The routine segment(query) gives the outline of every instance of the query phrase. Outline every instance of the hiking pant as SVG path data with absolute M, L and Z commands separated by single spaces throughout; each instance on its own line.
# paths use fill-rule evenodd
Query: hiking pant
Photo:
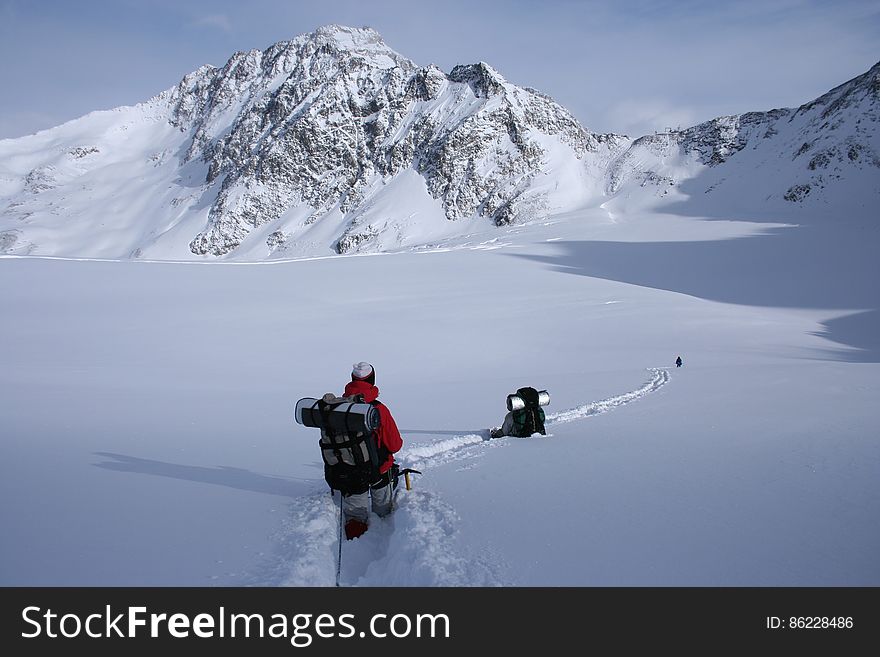
M 381 476 L 379 480 L 362 493 L 342 495 L 342 510 L 346 521 L 350 519 L 356 519 L 368 524 L 370 505 L 372 501 L 372 511 L 381 517 L 389 515 L 392 510 L 393 495 L 396 482 L 390 469 Z
M 515 436 L 515 429 L 513 417 L 513 412 L 508 412 L 505 416 L 502 424 L 501 431 L 501 435 L 510 436 Z

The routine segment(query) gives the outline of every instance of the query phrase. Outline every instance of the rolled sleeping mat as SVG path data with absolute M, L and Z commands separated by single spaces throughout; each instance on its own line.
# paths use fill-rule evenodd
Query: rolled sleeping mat
M 308 398 L 299 399 L 295 408 L 295 419 L 297 423 L 307 427 L 327 429 L 336 432 L 348 432 L 352 433 L 371 432 L 379 427 L 379 410 L 369 403 L 355 402 L 335 397 L 330 393 L 322 399 Z
M 525 408 L 526 404 L 522 397 L 517 394 L 511 394 L 507 396 L 507 407 L 509 411 L 517 411 Z M 550 402 L 550 395 L 548 391 L 543 390 L 538 392 L 538 400 L 539 406 L 547 406 Z

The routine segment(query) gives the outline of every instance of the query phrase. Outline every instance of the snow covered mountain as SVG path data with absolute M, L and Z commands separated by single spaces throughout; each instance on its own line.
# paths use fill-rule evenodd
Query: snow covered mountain
M 0 142 L 0 253 L 112 258 L 257 260 L 416 248 L 462 239 L 503 225 L 523 224 L 615 198 L 616 205 L 690 203 L 708 193 L 718 210 L 734 207 L 790 213 L 799 205 L 833 202 L 839 197 L 866 211 L 876 203 L 880 145 L 876 131 L 880 66 L 797 109 L 724 117 L 690 128 L 636 139 L 587 131 L 563 107 L 533 89 L 514 86 L 486 63 L 457 66 L 448 74 L 433 66 L 420 67 L 389 48 L 374 30 L 328 26 L 265 50 L 236 53 L 222 68 L 202 67 L 168 90 L 139 105 L 94 113 L 38 134 Z
M 654 198 L 666 196 L 672 188 L 685 194 L 693 204 L 694 198 L 708 193 L 713 199 L 698 205 L 729 213 L 734 208 L 790 214 L 790 206 L 812 205 L 820 209 L 848 210 L 862 216 L 873 212 L 880 197 L 880 137 L 877 130 L 880 117 L 880 66 L 880 62 L 864 74 L 795 109 L 778 109 L 717 118 L 690 128 L 673 130 L 636 139 L 612 164 L 608 171 L 606 194 L 629 197 L 639 188 L 649 188 Z

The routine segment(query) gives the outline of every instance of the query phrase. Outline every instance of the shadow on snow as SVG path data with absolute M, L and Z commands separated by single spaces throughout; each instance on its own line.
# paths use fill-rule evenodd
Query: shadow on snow
M 786 228 L 777 228 L 756 236 L 713 241 L 675 242 L 648 242 L 560 241 L 552 243 L 559 253 L 553 255 L 513 254 L 508 255 L 540 262 L 557 271 L 677 292 L 713 301 L 754 306 L 840 310 L 842 315 L 824 323 L 825 330 L 818 335 L 859 351 L 841 350 L 832 354 L 833 359 L 866 362 L 880 362 L 880 260 L 877 256 L 877 230 L 852 231 L 814 223 Z
M 313 492 L 312 481 L 308 485 L 286 478 L 255 473 L 245 469 L 227 466 L 208 467 L 178 464 L 108 452 L 95 452 L 95 454 L 113 460 L 92 464 L 97 467 L 118 472 L 128 472 L 166 477 L 176 479 L 217 485 L 240 490 L 286 497 L 296 497 Z

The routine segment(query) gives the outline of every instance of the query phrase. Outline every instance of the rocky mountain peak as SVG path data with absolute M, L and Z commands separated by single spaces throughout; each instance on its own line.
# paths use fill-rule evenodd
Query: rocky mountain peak
M 855 104 L 864 102 L 877 106 L 880 102 L 880 61 L 865 73 L 836 87 L 818 98 L 797 108 L 797 114 L 807 113 L 817 108 L 822 108 L 822 118 L 826 119 L 831 115 Z
M 223 69 L 210 71 L 194 85 L 187 77 L 177 98 L 195 95 L 197 100 L 177 103 L 193 121 L 193 139 L 187 157 L 199 157 L 208 163 L 207 185 L 220 184 L 209 213 L 208 226 L 190 243 L 194 254 L 224 255 L 235 249 L 254 229 L 271 222 L 286 225 L 271 233 L 270 248 L 280 249 L 300 232 L 327 217 L 342 215 L 344 227 L 334 248 L 340 252 L 374 247 L 379 228 L 364 218 L 372 204 L 368 192 L 379 180 L 386 184 L 408 170 L 415 170 L 424 178 L 425 191 L 437 201 L 448 221 L 484 216 L 499 224 L 513 222 L 522 211 L 534 212 L 542 201 L 529 188 L 541 169 L 545 150 L 537 135 L 554 136 L 578 158 L 596 150 L 602 141 L 583 129 L 566 110 L 544 95 L 508 84 L 500 73 L 485 63 L 456 66 L 448 76 L 435 66 L 420 67 L 387 47 L 375 31 L 333 25 L 268 49 L 234 56 Z M 296 213 L 295 208 L 309 208 L 304 219 L 290 223 L 279 219 Z
M 449 75 L 449 79 L 454 82 L 465 83 L 470 86 L 478 98 L 487 98 L 503 91 L 506 81 L 500 73 L 484 62 L 476 64 L 455 66 Z
M 336 24 L 318 27 L 314 32 L 300 37 L 295 40 L 304 43 L 311 43 L 320 48 L 326 48 L 347 55 L 358 53 L 385 53 L 393 56 L 397 54 L 384 43 L 379 33 L 370 27 L 354 28 Z
M 50 142 L 7 140 L 0 158 L 0 253 L 40 253 L 47 236 L 77 234 L 71 245 L 94 244 L 90 251 L 64 254 L 106 257 L 231 257 L 253 259 L 408 248 L 479 232 L 487 227 L 526 222 L 617 196 L 623 203 L 690 202 L 696 197 L 727 207 L 744 199 L 782 211 L 829 198 L 856 198 L 865 207 L 877 205 L 876 175 L 880 167 L 880 64 L 801 107 L 720 117 L 686 129 L 670 130 L 636 139 L 590 132 L 548 95 L 512 84 L 486 62 L 456 65 L 448 74 L 433 65 L 419 66 L 388 47 L 374 29 L 330 25 L 267 48 L 234 53 L 222 67 L 204 66 L 185 76 L 178 84 L 141 105 L 116 110 L 112 117 L 86 117 L 55 129 Z M 131 231 L 113 226 L 119 241 L 108 238 L 106 218 L 93 208 L 111 208 L 115 220 L 126 211 Z M 102 183 L 110 169 L 128 180 L 124 195 Z M 48 246 L 45 252 L 55 255 L 66 247 Z

